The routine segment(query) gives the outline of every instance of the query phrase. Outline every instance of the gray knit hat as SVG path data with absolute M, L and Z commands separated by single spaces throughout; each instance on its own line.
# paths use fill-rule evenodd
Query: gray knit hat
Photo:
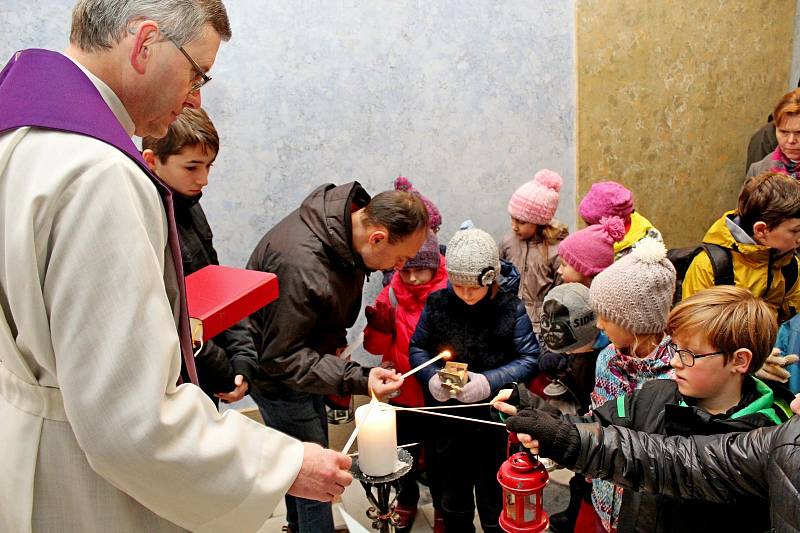
M 475 228 L 470 228 L 457 231 L 447 246 L 446 255 L 446 267 L 451 284 L 472 287 L 477 287 L 490 285 L 500 273 L 500 265 L 498 249 L 494 239 L 485 231 Z
M 639 241 L 633 251 L 597 275 L 591 284 L 590 293 L 591 304 L 596 314 L 618 325 L 635 334 L 655 334 L 664 332 L 675 289 L 676 272 L 671 262 L 667 259 L 665 245 L 649 237 Z
M 548 292 L 543 301 L 543 309 L 541 317 L 541 336 L 548 348 L 555 352 L 568 352 L 591 343 L 597 337 L 599 330 L 596 326 L 596 318 L 590 304 L 589 288 L 580 283 L 567 283 L 555 287 Z

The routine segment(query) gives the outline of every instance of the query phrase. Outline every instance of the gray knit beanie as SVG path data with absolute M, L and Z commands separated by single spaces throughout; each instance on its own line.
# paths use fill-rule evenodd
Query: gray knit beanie
M 654 334 L 663 333 L 666 327 L 667 317 L 672 303 L 676 280 L 676 270 L 667 258 L 665 245 L 649 237 L 641 240 L 631 253 L 616 262 L 595 277 L 590 287 L 590 300 L 595 313 L 635 334 Z
M 494 239 L 485 231 L 475 228 L 470 228 L 457 231 L 446 247 L 446 267 L 451 284 L 472 287 L 489 286 L 500 273 L 500 265 L 498 249 Z
M 596 318 L 590 304 L 589 288 L 580 283 L 566 283 L 555 287 L 548 292 L 544 299 L 541 318 L 541 336 L 548 348 L 555 352 L 567 352 L 584 346 L 594 341 L 600 331 L 596 326 Z

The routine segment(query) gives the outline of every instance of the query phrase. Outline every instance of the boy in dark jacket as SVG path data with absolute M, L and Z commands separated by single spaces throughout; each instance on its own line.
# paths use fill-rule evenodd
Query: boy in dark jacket
M 202 189 L 207 185 L 210 169 L 219 151 L 219 136 L 212 122 L 204 110 L 187 108 L 169 128 L 166 136 L 159 139 L 145 137 L 142 142 L 144 158 L 151 170 L 173 189 L 174 209 L 183 260 L 183 274 L 188 275 L 206 266 L 219 264 L 212 241 L 213 235 L 201 205 Z M 258 366 L 255 348 L 249 333 L 242 322 L 221 333 L 205 344 L 195 359 L 199 381 L 202 389 L 217 405 L 220 399 L 225 403 L 241 400 L 248 390 Z
M 586 417 L 563 417 L 571 423 L 598 422 L 602 425 L 617 425 L 643 431 L 671 436 L 710 435 L 777 425 L 789 418 L 788 402 L 751 374 L 752 370 L 759 368 L 774 344 L 777 326 L 770 308 L 746 290 L 731 286 L 718 286 L 698 293 L 680 304 L 669 314 L 668 330 L 672 337 L 670 348 L 676 381 L 663 380 L 650 382 L 633 394 L 605 404 Z M 770 516 L 764 500 L 746 506 L 731 504 L 724 505 L 643 494 L 626 490 L 623 497 L 618 531 L 708 531 L 710 526 L 717 530 L 762 531 L 768 528 Z M 531 436 L 550 440 L 539 422 L 548 416 L 535 409 L 527 409 L 508 421 L 509 429 L 523 434 L 521 441 L 531 446 Z M 569 424 L 565 424 L 555 447 L 574 445 L 577 435 Z M 529 395 L 520 405 L 546 407 L 541 400 Z M 502 411 L 512 413 L 507 404 L 497 404 Z M 634 447 L 618 453 L 642 452 Z
M 429 296 L 410 344 L 409 357 L 413 369 L 448 349 L 455 361 L 468 363 L 469 381 L 452 399 L 449 389 L 443 385 L 437 371 L 442 367 L 431 364 L 415 374 L 427 396 L 427 403 L 475 404 L 485 402 L 508 381 L 527 381 L 536 374 L 539 347 L 524 305 L 516 295 L 499 290 L 496 281 L 500 268 L 498 248 L 490 235 L 478 229 L 459 230 L 447 246 L 446 267 L 451 286 Z M 498 523 L 502 502 L 501 491 L 495 475 L 505 458 L 506 432 L 501 428 L 480 423 L 452 422 L 444 418 L 435 437 L 434 470 L 428 474 L 438 476 L 442 495 L 441 505 L 446 531 L 463 533 L 474 531 L 473 521 L 476 503 L 483 532 L 500 531 Z M 490 411 L 484 406 L 459 409 L 459 416 L 489 420 Z

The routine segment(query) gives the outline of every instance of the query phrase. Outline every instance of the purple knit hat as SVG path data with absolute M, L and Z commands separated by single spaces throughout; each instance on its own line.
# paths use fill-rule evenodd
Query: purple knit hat
M 414 257 L 405 262 L 403 269 L 425 268 L 429 268 L 434 270 L 438 270 L 440 263 L 440 253 L 438 241 L 436 235 L 433 231 L 429 231 L 427 239 Z
M 546 225 L 550 223 L 558 206 L 562 179 L 559 174 L 551 170 L 543 169 L 536 173 L 533 180 L 522 185 L 512 194 L 508 204 L 508 212 L 514 218 L 521 221 L 541 225 Z
M 591 225 L 575 233 L 571 234 L 558 245 L 558 253 L 560 258 L 584 276 L 593 277 L 609 266 L 614 262 L 614 243 L 622 239 L 626 232 L 623 220 L 616 216 L 601 218 L 599 224 Z
M 632 192 L 619 183 L 612 181 L 594 183 L 589 191 L 581 201 L 579 207 L 579 214 L 587 224 L 596 224 L 604 217 L 616 216 L 624 220 L 632 213 L 634 209 Z
M 406 177 L 402 176 L 398 176 L 394 182 L 394 186 L 395 190 L 405 191 L 417 195 L 422 201 L 425 206 L 428 213 L 429 223 L 429 227 L 434 233 L 438 232 L 442 222 L 442 219 L 439 211 L 436 205 L 418 191 Z

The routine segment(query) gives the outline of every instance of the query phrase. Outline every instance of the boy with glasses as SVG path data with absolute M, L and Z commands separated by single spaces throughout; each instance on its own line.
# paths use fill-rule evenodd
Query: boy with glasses
M 741 431 L 780 424 L 791 416 L 789 405 L 792 395 L 779 389 L 774 390 L 752 375 L 770 353 L 776 337 L 777 323 L 769 306 L 746 290 L 731 286 L 717 286 L 697 293 L 676 306 L 669 315 L 667 329 L 672 338 L 669 347 L 676 380 L 652 380 L 632 394 L 604 404 L 586 417 L 562 416 L 557 422 L 541 412 L 549 407 L 540 398 L 520 390 L 519 416 L 509 422 L 509 429 L 524 434 L 521 440 L 530 444 L 528 434 L 551 447 L 576 448 L 580 446 L 579 437 L 568 423 L 597 422 L 604 426 L 614 425 L 667 436 L 711 435 Z M 741 506 L 686 500 L 625 490 L 622 497 L 618 531 L 694 531 L 717 530 L 762 531 L 770 528 L 767 501 Z M 495 404 L 498 409 L 508 414 L 515 414 L 517 409 L 504 402 Z M 643 454 L 642 449 L 624 449 L 620 453 Z

